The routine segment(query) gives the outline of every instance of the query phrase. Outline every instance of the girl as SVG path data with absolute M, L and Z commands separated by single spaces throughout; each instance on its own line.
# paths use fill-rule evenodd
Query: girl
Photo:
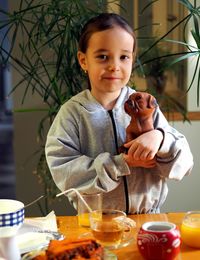
M 143 134 L 125 145 L 128 150 L 127 154 L 118 154 L 118 147 L 124 144 L 126 135 L 125 130 L 131 118 L 124 112 L 124 104 L 130 95 L 135 91 L 127 86 L 131 73 L 136 51 L 136 38 L 131 28 L 121 16 L 111 13 L 104 13 L 89 20 L 84 27 L 81 34 L 79 44 L 78 59 L 81 67 L 88 75 L 90 87 L 68 100 L 60 109 L 48 133 L 46 144 L 46 158 L 55 183 L 61 191 L 71 188 L 76 188 L 79 192 L 90 193 L 103 192 L 104 198 L 103 202 L 104 208 L 113 208 L 122 210 L 129 214 L 142 213 L 155 213 L 159 211 L 166 198 L 168 190 L 166 180 L 171 179 L 180 180 L 191 171 L 193 164 L 193 158 L 185 137 L 169 125 L 158 107 L 154 115 L 154 130 Z M 75 204 L 75 199 L 71 193 L 69 199 Z

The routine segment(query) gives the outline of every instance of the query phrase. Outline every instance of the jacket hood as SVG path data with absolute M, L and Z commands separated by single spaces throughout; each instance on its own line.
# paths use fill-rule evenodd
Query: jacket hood
M 72 103 L 73 102 L 77 102 L 78 103 L 86 109 L 86 110 L 91 111 L 102 109 L 105 110 L 103 106 L 93 97 L 89 89 L 87 89 L 79 93 L 71 98 Z M 134 90 L 129 88 L 129 87 L 126 86 L 121 89 L 121 91 L 120 95 L 118 98 L 116 103 L 114 107 L 114 110 L 119 108 L 123 102 L 124 103 L 126 99 L 127 100 L 130 94 L 130 93 L 135 92 Z

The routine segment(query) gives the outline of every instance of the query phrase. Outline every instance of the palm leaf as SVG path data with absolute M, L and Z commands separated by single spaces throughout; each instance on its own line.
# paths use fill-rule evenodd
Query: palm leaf
M 193 84 L 198 70 L 199 70 L 199 66 L 200 56 L 198 56 L 197 59 L 195 67 L 193 74 L 193 76 L 189 86 L 187 90 L 187 92 L 190 90 Z M 198 92 L 199 94 L 198 88 L 199 90 L 199 85 L 197 85 L 197 95 L 198 93 L 197 97 L 197 101 L 198 105 L 199 103 L 198 99 L 199 101 L 199 96 Z
M 158 1 L 159 0 L 153 0 L 151 1 L 146 5 L 145 6 L 140 12 L 140 16 L 141 15 L 146 11 L 144 10 L 148 9 L 148 7 L 152 5 L 154 3 Z
M 192 12 L 194 9 L 194 7 L 189 0 L 178 0 L 178 2 L 185 6 L 188 10 Z

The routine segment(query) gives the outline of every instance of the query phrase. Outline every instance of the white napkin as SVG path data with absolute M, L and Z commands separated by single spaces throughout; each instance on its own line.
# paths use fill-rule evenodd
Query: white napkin
M 23 224 L 22 226 L 19 230 L 17 234 L 17 241 L 19 249 L 21 254 L 37 249 L 39 249 L 43 247 L 48 245 L 49 241 L 54 238 L 53 232 L 57 232 L 58 228 L 57 227 L 56 217 L 54 211 L 53 211 L 48 214 L 48 215 L 44 217 L 30 218 L 25 219 Z
M 57 232 L 58 228 L 57 227 L 56 216 L 54 211 L 51 211 L 48 215 L 44 217 L 30 218 L 24 220 L 24 224 L 21 229 L 24 229 L 24 226 L 28 226 L 30 230 L 30 226 L 32 226 L 33 231 L 40 229 L 38 230 L 45 230 Z

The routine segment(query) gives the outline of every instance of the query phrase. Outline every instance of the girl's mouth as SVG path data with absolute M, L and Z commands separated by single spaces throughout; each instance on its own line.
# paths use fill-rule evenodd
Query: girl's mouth
M 103 79 L 110 80 L 120 80 L 120 78 L 119 77 L 115 77 L 109 76 L 111 77 L 103 77 Z

